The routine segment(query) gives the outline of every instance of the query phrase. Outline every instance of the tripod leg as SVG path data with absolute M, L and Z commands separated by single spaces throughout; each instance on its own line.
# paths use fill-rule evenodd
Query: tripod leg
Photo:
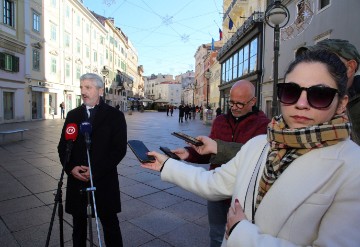
M 61 199 L 62 190 L 61 190 L 63 183 L 64 169 L 62 169 L 61 175 L 58 184 L 57 192 L 55 196 L 54 203 L 55 201 L 54 206 L 51 219 L 49 228 L 47 236 L 46 245 L 44 246 L 48 247 L 49 245 L 53 225 L 56 211 L 57 207 L 58 204 Z M 59 221 L 60 223 L 61 225 L 63 223 L 63 218 L 64 217 L 60 217 L 60 212 L 59 213 Z M 60 235 L 60 240 L 62 244 L 61 247 L 63 247 L 63 237 L 60 232 Z M 60 226 L 60 230 L 61 232 L 62 228 L 60 224 Z M 60 206 L 59 209 L 60 210 Z M 62 213 L 61 215 L 62 216 Z
M 60 235 L 60 247 L 64 247 L 64 242 L 63 225 L 63 210 L 62 195 L 62 191 L 60 191 L 59 198 L 59 206 L 58 213 L 59 219 Z
M 90 242 L 90 246 L 92 247 L 93 245 L 93 240 L 92 223 L 92 209 L 91 204 L 90 193 L 91 192 L 87 191 L 87 197 L 88 203 L 87 207 L 88 223 L 89 234 Z

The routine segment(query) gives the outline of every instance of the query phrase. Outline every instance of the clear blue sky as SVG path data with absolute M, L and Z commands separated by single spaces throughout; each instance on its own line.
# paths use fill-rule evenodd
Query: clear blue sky
M 219 40 L 219 27 L 222 28 L 222 0 L 84 0 L 83 3 L 89 9 L 97 13 L 106 17 L 113 17 L 115 20 L 115 25 L 123 30 L 137 50 L 139 59 L 139 65 L 144 65 L 145 75 L 157 74 L 159 73 L 177 75 L 188 70 L 195 70 L 195 61 L 194 56 L 197 49 L 201 44 L 211 43 L 213 37 L 215 41 Z

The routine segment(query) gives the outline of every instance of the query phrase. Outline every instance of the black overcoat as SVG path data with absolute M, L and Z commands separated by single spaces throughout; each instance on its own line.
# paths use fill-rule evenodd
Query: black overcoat
M 126 154 L 127 144 L 127 127 L 125 118 L 122 112 L 108 105 L 101 101 L 98 107 L 92 123 L 90 154 L 91 167 L 93 176 L 94 187 L 96 187 L 95 195 L 96 201 L 97 211 L 100 216 L 109 213 L 117 213 L 121 211 L 121 207 L 119 183 L 118 179 L 117 166 Z M 83 165 L 88 166 L 85 140 L 83 135 L 79 131 L 79 135 L 73 144 L 73 146 L 68 164 L 64 164 L 65 162 L 67 141 L 65 139 L 65 132 L 66 126 L 70 123 L 74 123 L 78 126 L 87 119 L 86 109 L 84 105 L 68 112 L 62 132 L 58 148 L 60 159 L 63 166 L 65 165 L 65 171 L 68 175 L 67 184 L 65 210 L 69 214 L 86 216 L 86 193 L 80 193 L 80 190 L 90 187 L 90 183 L 85 183 L 74 178 L 70 173 L 75 166 Z

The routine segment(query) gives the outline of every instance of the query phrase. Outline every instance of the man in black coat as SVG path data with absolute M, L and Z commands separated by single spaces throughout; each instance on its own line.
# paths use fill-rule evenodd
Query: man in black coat
M 81 94 L 83 101 L 82 105 L 68 112 L 62 132 L 60 141 L 58 146 L 58 150 L 61 162 L 68 176 L 67 185 L 65 211 L 73 216 L 73 246 L 86 246 L 87 226 L 87 214 L 86 210 L 87 202 L 87 197 L 86 193 L 80 193 L 81 190 L 91 187 L 90 182 L 90 172 L 87 157 L 86 145 L 84 136 L 80 133 L 74 142 L 69 161 L 66 165 L 65 163 L 66 151 L 65 128 L 70 123 L 74 123 L 79 127 L 82 122 L 87 121 L 91 123 L 92 129 L 90 136 L 91 140 L 90 151 L 90 161 L 93 178 L 94 187 L 96 187 L 95 198 L 97 212 L 103 227 L 105 242 L 106 246 L 122 246 L 122 238 L 117 213 L 121 211 L 121 205 L 117 166 L 126 154 L 127 144 L 127 128 L 124 114 L 120 111 L 104 103 L 101 97 L 103 93 L 103 82 L 101 77 L 96 74 L 88 73 L 80 76 L 80 82 Z

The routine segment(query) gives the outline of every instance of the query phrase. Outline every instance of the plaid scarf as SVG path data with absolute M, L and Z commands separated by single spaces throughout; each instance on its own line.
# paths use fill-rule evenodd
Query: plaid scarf
M 315 148 L 320 148 L 333 145 L 349 137 L 350 133 L 350 124 L 346 115 L 344 114 L 334 116 L 329 122 L 328 122 L 317 125 L 296 129 L 289 129 L 285 123 L 282 115 L 273 118 L 268 126 L 267 137 L 270 147 L 265 166 L 259 185 L 258 194 L 256 201 L 256 209 L 257 209 L 263 198 L 277 179 L 291 163 L 297 158 Z

